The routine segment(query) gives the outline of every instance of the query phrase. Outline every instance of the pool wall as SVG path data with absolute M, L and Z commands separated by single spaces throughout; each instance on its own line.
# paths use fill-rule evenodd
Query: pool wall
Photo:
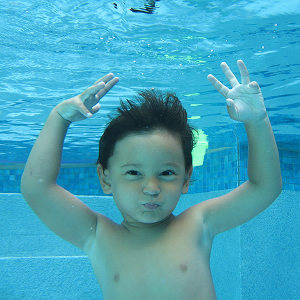
M 286 299 L 291 300 L 300 298 L 300 260 L 299 256 L 300 242 L 300 202 L 299 193 L 294 191 L 283 191 L 279 197 L 268 209 L 252 220 L 241 226 L 216 237 L 213 247 L 211 259 L 212 273 L 219 300 L 245 300 Z M 20 194 L 8 193 L 0 193 L 0 299 L 102 299 L 102 295 L 88 260 L 84 253 L 61 239 L 48 230 L 29 208 Z M 94 209 L 105 214 L 118 222 L 122 219 L 111 197 L 82 196 L 79 198 Z M 183 195 L 175 212 L 175 214 L 196 203 L 229 192 L 227 190 L 190 195 Z
M 247 165 L 248 147 L 246 135 L 243 124 L 232 124 L 223 128 L 228 132 L 222 135 L 215 134 L 216 128 L 211 128 L 206 131 L 210 138 L 209 147 L 205 155 L 203 165 L 194 168 L 191 184 L 189 188 L 189 194 L 226 190 L 234 188 L 247 180 Z M 99 195 L 104 196 L 100 186 L 95 163 L 63 163 L 57 183 L 75 195 Z M 275 136 L 279 150 L 284 190 L 300 191 L 300 139 L 294 135 L 275 134 Z M 0 162 L 0 193 L 20 193 L 20 182 L 25 164 L 25 162 Z M 29 155 L 30 149 L 27 149 L 28 155 Z
M 236 187 L 238 183 L 237 156 L 236 149 L 232 147 L 228 148 L 229 149 L 219 150 L 206 154 L 203 166 L 195 167 L 193 173 L 193 179 L 189 188 L 189 193 L 196 193 L 220 190 L 228 189 Z M 64 163 L 61 168 L 58 180 L 58 184 L 65 188 L 73 194 L 78 195 L 96 195 L 105 196 L 102 191 L 99 181 L 96 169 L 96 165 L 93 163 Z M 0 165 L 0 193 L 20 193 L 20 183 L 25 163 L 18 163 L 16 164 Z

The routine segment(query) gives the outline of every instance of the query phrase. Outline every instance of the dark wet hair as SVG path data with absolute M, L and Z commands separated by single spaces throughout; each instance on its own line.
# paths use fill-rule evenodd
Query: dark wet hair
M 113 154 L 116 142 L 131 134 L 139 134 L 150 133 L 156 130 L 165 130 L 171 133 L 181 141 L 185 162 L 185 168 L 187 172 L 192 164 L 192 150 L 195 144 L 194 137 L 195 129 L 187 122 L 187 113 L 180 101 L 174 93 L 163 93 L 158 90 L 151 89 L 139 92 L 134 101 L 131 100 L 121 101 L 120 106 L 117 110 L 117 115 L 112 117 L 99 141 L 99 155 L 97 163 L 101 165 L 104 170 L 108 168 L 108 163 L 109 159 Z

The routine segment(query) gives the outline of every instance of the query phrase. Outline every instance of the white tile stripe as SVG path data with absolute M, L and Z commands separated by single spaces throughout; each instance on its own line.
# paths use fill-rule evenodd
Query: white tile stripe
M 0 257 L 0 260 L 13 260 L 30 259 L 74 259 L 85 258 L 89 258 L 85 255 L 83 256 L 42 256 L 24 257 Z

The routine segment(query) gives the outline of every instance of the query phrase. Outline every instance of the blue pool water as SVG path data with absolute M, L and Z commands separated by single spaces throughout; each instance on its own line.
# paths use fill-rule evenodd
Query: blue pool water
M 30 149 L 51 109 L 62 100 L 80 93 L 97 79 L 111 71 L 120 77 L 120 83 L 102 101 L 102 109 L 93 119 L 73 125 L 68 135 L 65 146 L 64 161 L 73 163 L 94 162 L 97 156 L 97 143 L 107 120 L 106 116 L 119 102 L 119 98 L 129 97 L 140 89 L 154 87 L 176 92 L 185 105 L 190 117 L 201 116 L 193 121 L 196 127 L 203 129 L 208 136 L 211 148 L 223 147 L 223 134 L 227 133 L 226 139 L 233 139 L 232 122 L 228 117 L 223 98 L 211 87 L 206 78 L 210 72 L 224 80 L 219 64 L 224 60 L 237 72 L 236 59 L 243 59 L 251 73 L 251 78 L 261 84 L 266 101 L 266 105 L 276 134 L 299 136 L 299 109 L 298 105 L 300 80 L 299 64 L 300 50 L 300 4 L 299 0 L 283 1 L 184 1 L 180 0 L 166 1 L 157 1 L 154 14 L 134 13 L 129 9 L 144 7 L 144 1 L 5 1 L 0 3 L 0 43 L 1 47 L 0 68 L 0 137 L 1 149 L 0 164 L 25 162 Z M 197 107 L 190 104 L 202 104 Z
M 299 123 L 300 67 L 300 0 L 198 1 L 194 0 L 126 1 L 78 1 L 1 1 L 0 6 L 0 190 L 1 201 L 0 234 L 1 247 L 0 264 L 4 269 L 5 279 L 0 287 L 0 299 L 41 299 L 22 290 L 21 282 L 27 275 L 32 277 L 31 288 L 38 285 L 39 276 L 46 273 L 43 261 L 39 261 L 40 267 L 36 268 L 30 257 L 49 257 L 49 268 L 55 268 L 50 257 L 84 257 L 64 244 L 55 251 L 50 244 L 45 244 L 45 251 L 37 246 L 40 240 L 46 241 L 49 234 L 37 221 L 36 229 L 28 234 L 21 224 L 14 227 L 14 211 L 21 219 L 30 212 L 21 204 L 20 189 L 20 178 L 29 152 L 51 109 L 61 101 L 78 94 L 104 74 L 111 72 L 120 77 L 120 82 L 101 102 L 102 110 L 91 119 L 72 125 L 66 139 L 59 183 L 73 193 L 79 195 L 102 195 L 94 165 L 97 158 L 98 142 L 107 120 L 107 115 L 119 104 L 119 98 L 130 98 L 140 89 L 153 87 L 176 92 L 187 110 L 192 123 L 207 136 L 208 147 L 203 165 L 196 167 L 190 193 L 202 199 L 201 192 L 208 196 L 234 188 L 247 179 L 246 173 L 247 144 L 243 126 L 228 118 L 224 100 L 209 84 L 206 78 L 210 72 L 225 82 L 219 64 L 225 60 L 237 72 L 236 60 L 241 59 L 245 61 L 252 79 L 260 83 L 279 149 L 284 187 L 278 206 L 272 206 L 263 216 L 221 239 L 224 244 L 233 234 L 234 248 L 217 246 L 216 255 L 225 254 L 215 277 L 219 287 L 219 299 L 268 299 L 268 293 L 273 296 L 269 299 L 300 299 L 294 287 L 299 285 L 299 260 L 294 253 L 299 247 L 299 218 L 296 213 L 299 201 L 300 181 L 300 128 Z M 221 278 L 230 276 L 232 280 L 227 285 L 239 296 L 233 297 L 222 286 Z M 240 257 L 235 269 L 229 269 L 225 261 L 231 260 L 230 251 Z M 68 298 L 62 290 L 61 294 L 47 294 L 47 299 L 82 299 L 81 295 Z M 218 276 L 223 263 L 225 269 L 231 270 L 228 276 Z M 33 237 L 32 245 L 18 242 L 29 237 Z M 55 284 L 59 279 L 43 289 L 57 290 Z M 14 278 L 23 265 L 24 274 L 19 278 Z M 253 239 L 261 254 L 253 252 Z M 150 6 L 155 3 L 151 14 L 144 13 Z M 282 238 L 285 227 L 289 235 Z M 103 205 L 109 212 L 114 208 Z M 265 237 L 267 245 L 261 250 Z M 261 267 L 271 266 L 268 272 Z M 73 273 L 76 268 L 71 267 L 69 272 Z M 13 203 L 13 207 L 7 207 L 7 203 Z M 275 251 L 279 244 L 281 252 Z M 246 284 L 248 276 L 251 283 Z M 244 233 L 249 226 L 249 233 Z M 133 12 L 138 9 L 144 12 Z M 263 226 L 264 222 L 271 225 Z
M 98 142 L 107 120 L 107 115 L 119 104 L 119 98 L 129 98 L 141 89 L 154 87 L 176 92 L 187 110 L 192 123 L 207 135 L 208 146 L 204 168 L 195 171 L 194 186 L 190 188 L 191 193 L 233 188 L 245 179 L 246 142 L 243 126 L 232 121 L 228 116 L 223 98 L 211 87 L 206 78 L 210 72 L 225 81 L 219 65 L 224 60 L 237 72 L 236 61 L 243 58 L 251 74 L 251 79 L 260 82 L 281 155 L 285 189 L 300 191 L 299 170 L 299 91 L 300 81 L 299 68 L 300 46 L 299 0 L 285 1 L 156 1 L 153 14 L 132 12 L 131 8 L 145 8 L 143 1 L 77 1 L 8 1 L 0 3 L 0 45 L 1 49 L 0 64 L 0 183 L 0 192 L 20 192 L 20 177 L 29 152 L 51 109 L 58 103 L 81 92 L 101 76 L 111 71 L 120 77 L 120 83 L 101 101 L 102 110 L 91 119 L 72 125 L 66 138 L 63 156 L 63 165 L 59 183 L 75 194 L 101 195 L 94 163 L 97 157 Z

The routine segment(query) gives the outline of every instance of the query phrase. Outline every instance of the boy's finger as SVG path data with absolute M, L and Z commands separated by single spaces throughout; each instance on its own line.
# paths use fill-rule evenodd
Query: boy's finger
M 209 81 L 212 85 L 213 85 L 215 89 L 225 97 L 227 97 L 228 94 L 230 90 L 225 86 L 218 80 L 212 75 L 211 74 L 207 77 Z
M 222 62 L 221 65 L 221 67 L 227 79 L 232 87 L 236 87 L 235 86 L 239 85 L 239 83 L 235 76 L 232 72 L 228 66 L 225 62 Z
M 260 87 L 258 83 L 255 81 L 249 83 L 249 87 L 255 90 L 255 92 L 259 92 L 260 91 Z
M 227 106 L 227 110 L 229 114 L 229 115 L 232 119 L 236 119 L 238 111 L 237 113 L 237 110 L 235 104 L 233 100 L 228 98 L 229 99 L 226 99 Z
M 97 103 L 96 105 L 92 107 L 92 114 L 93 114 L 97 113 L 100 109 L 101 107 L 100 103 Z
M 103 82 L 106 83 L 111 80 L 114 76 L 114 74 L 112 73 L 108 73 L 108 74 L 96 81 L 93 85 L 97 85 L 99 82 Z
M 92 96 L 96 95 L 99 91 L 100 90 L 105 86 L 105 84 L 104 82 L 100 82 L 96 85 L 94 85 L 85 90 L 80 96 L 79 96 L 82 101 L 84 101 L 90 97 L 91 96 Z
M 250 81 L 249 73 L 243 61 L 239 59 L 237 63 L 240 71 L 241 77 L 241 81 L 243 85 L 247 85 L 251 82 Z
M 99 91 L 97 95 L 98 99 L 100 99 L 109 91 L 118 83 L 119 79 L 120 78 L 116 77 L 111 80 Z
M 81 114 L 88 118 L 92 117 L 92 114 L 87 108 L 84 104 L 80 104 L 82 105 L 79 105 L 78 110 Z

